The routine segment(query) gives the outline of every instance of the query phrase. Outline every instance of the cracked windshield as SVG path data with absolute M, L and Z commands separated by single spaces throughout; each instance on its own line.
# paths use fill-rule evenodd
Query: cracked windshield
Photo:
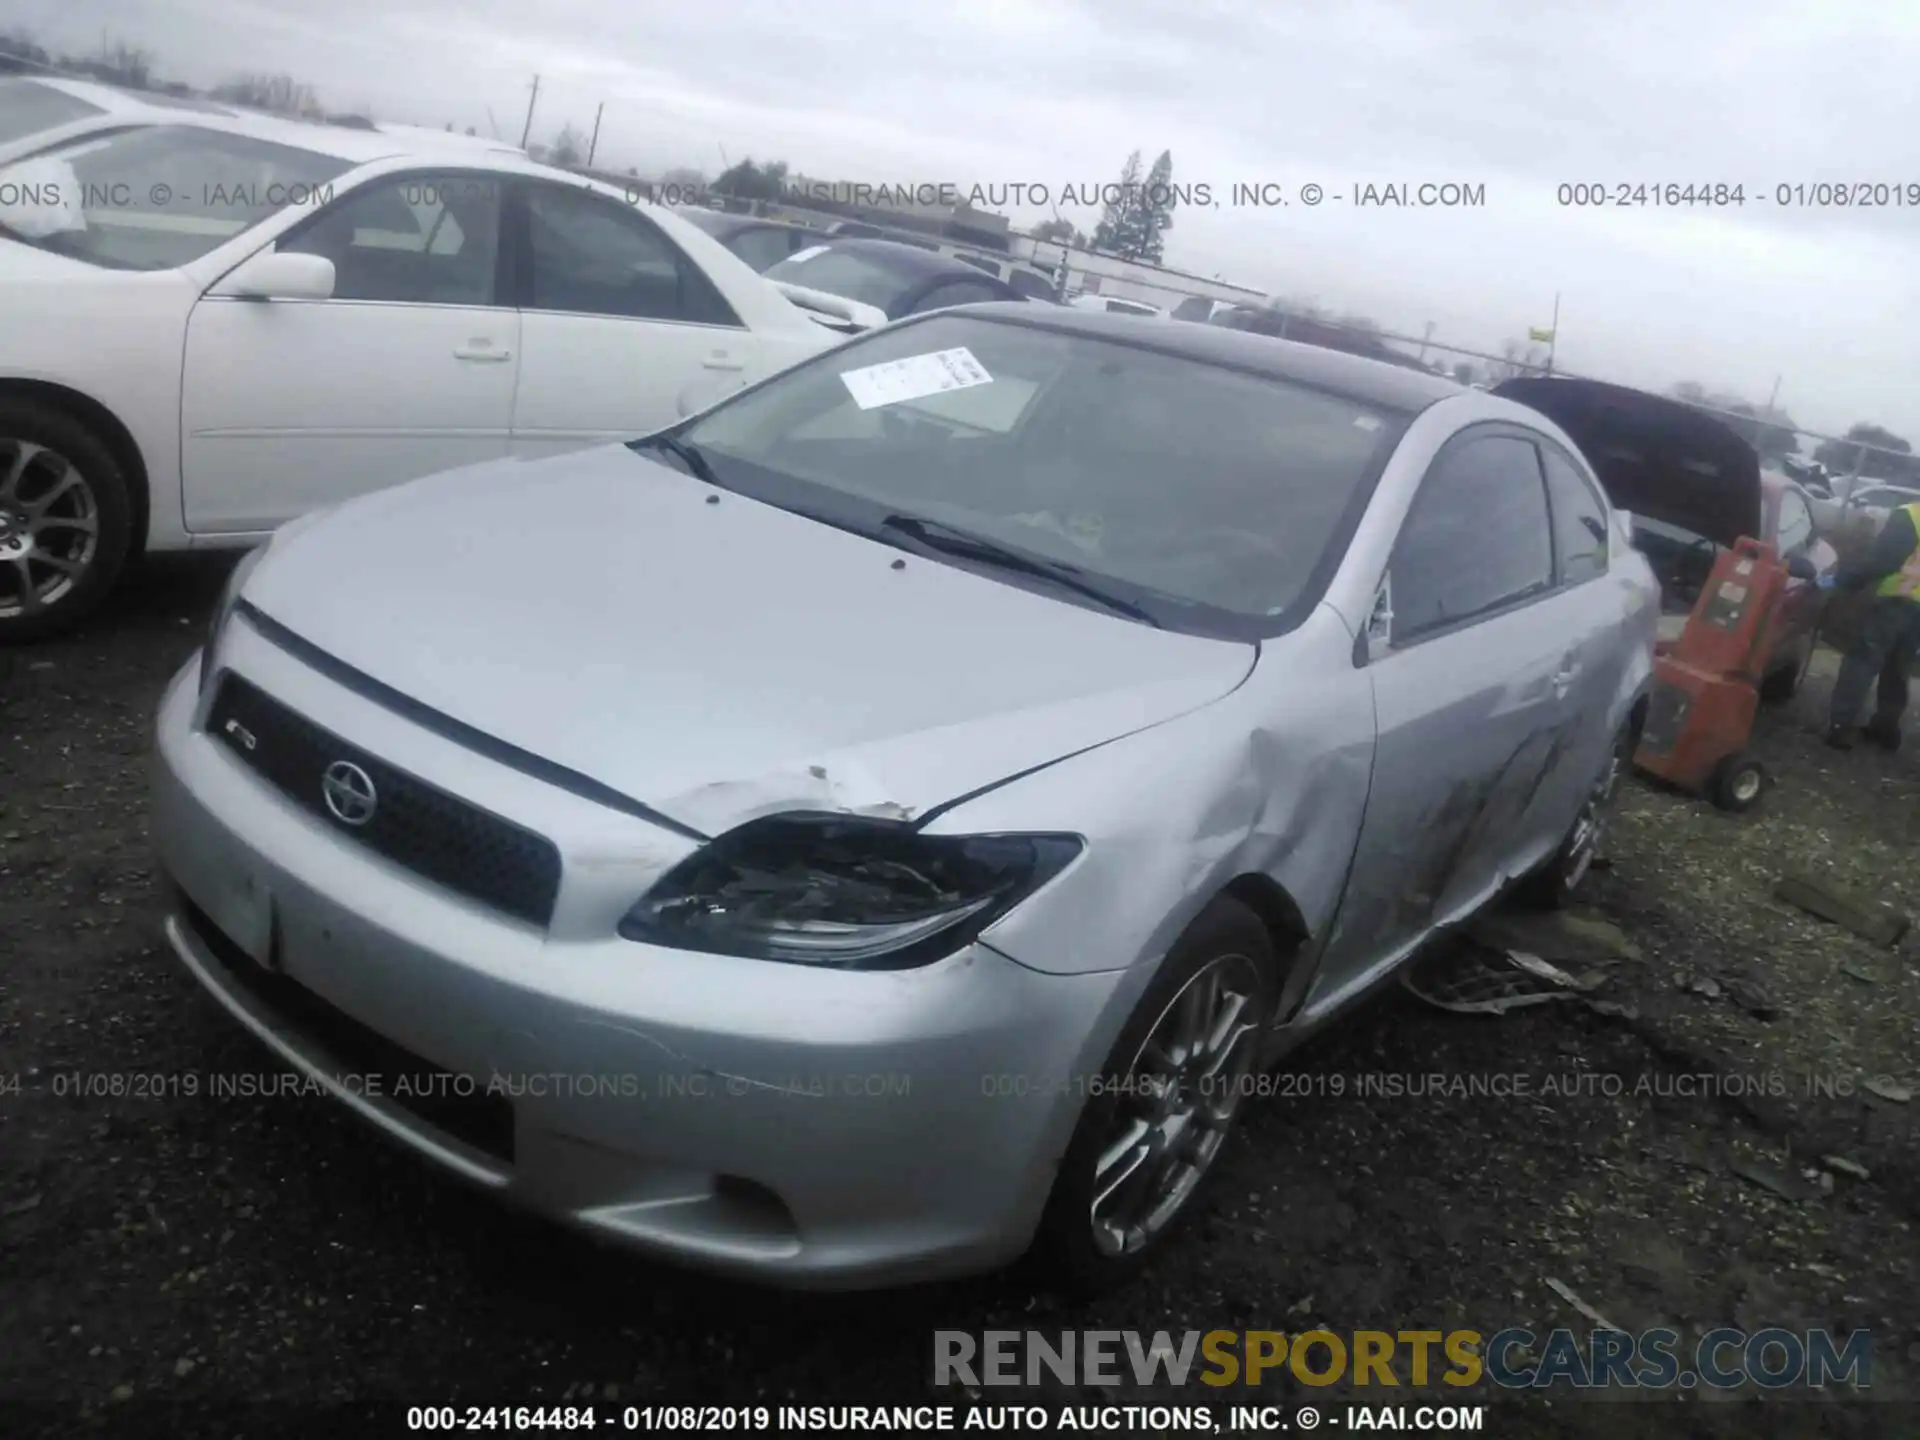
M 1920 744 L 1912 701 L 1920 630 L 1920 169 L 1910 153 L 1920 22 L 1891 0 L 1557 6 L 1049 0 L 728 1 L 11 0 L 0 6 L 0 1435 L 28 1437 L 519 1433 L 1133 1436 L 1472 1433 L 1522 1440 L 1920 1438 Z

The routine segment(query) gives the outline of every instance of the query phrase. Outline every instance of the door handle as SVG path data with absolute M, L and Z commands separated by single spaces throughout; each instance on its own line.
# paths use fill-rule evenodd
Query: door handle
M 735 372 L 745 370 L 746 362 L 742 360 L 736 360 L 723 356 L 714 356 L 702 361 L 703 367 L 709 370 Z
M 497 350 L 490 347 L 477 345 L 456 348 L 453 353 L 456 359 L 484 363 L 502 363 L 511 359 L 511 352 L 506 350 Z

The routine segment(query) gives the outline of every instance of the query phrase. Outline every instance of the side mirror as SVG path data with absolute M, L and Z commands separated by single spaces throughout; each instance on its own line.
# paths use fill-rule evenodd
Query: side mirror
M 1364 635 L 1365 656 L 1368 663 L 1377 663 L 1390 652 L 1392 643 L 1393 617 L 1391 590 L 1391 573 L 1382 579 Z
M 267 251 L 254 256 L 231 272 L 214 290 L 213 294 L 261 300 L 324 300 L 332 297 L 336 279 L 335 266 L 331 260 L 316 255 Z
M 1787 558 L 1786 567 L 1789 577 L 1796 580 L 1807 581 L 1817 580 L 1819 572 L 1812 560 L 1804 554 L 1795 553 Z

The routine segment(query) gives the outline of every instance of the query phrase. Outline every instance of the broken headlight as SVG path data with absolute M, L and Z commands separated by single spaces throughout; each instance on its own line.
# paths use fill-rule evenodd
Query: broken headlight
M 935 836 L 895 822 L 826 815 L 780 815 L 752 822 L 712 842 L 665 875 L 626 915 L 618 932 L 625 938 L 674 948 L 844 968 L 899 968 L 928 963 L 958 949 L 1069 864 L 1083 846 L 1079 837 L 1062 835 Z

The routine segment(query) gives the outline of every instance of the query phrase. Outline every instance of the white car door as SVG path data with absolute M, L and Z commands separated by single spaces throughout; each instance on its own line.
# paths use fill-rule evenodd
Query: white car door
M 521 184 L 524 256 L 520 270 L 522 354 L 511 444 L 516 455 L 539 456 L 635 437 L 669 425 L 759 377 L 765 368 L 764 348 L 697 264 L 639 211 L 595 192 L 555 182 L 526 181 Z
M 344 193 L 278 240 L 277 250 L 321 255 L 334 262 L 337 280 L 330 300 L 248 300 L 209 294 L 195 307 L 188 326 L 182 397 L 182 463 L 186 526 L 196 534 L 262 531 L 326 503 L 507 453 L 518 362 L 519 314 L 498 302 L 502 186 L 484 172 L 418 173 L 382 178 Z

